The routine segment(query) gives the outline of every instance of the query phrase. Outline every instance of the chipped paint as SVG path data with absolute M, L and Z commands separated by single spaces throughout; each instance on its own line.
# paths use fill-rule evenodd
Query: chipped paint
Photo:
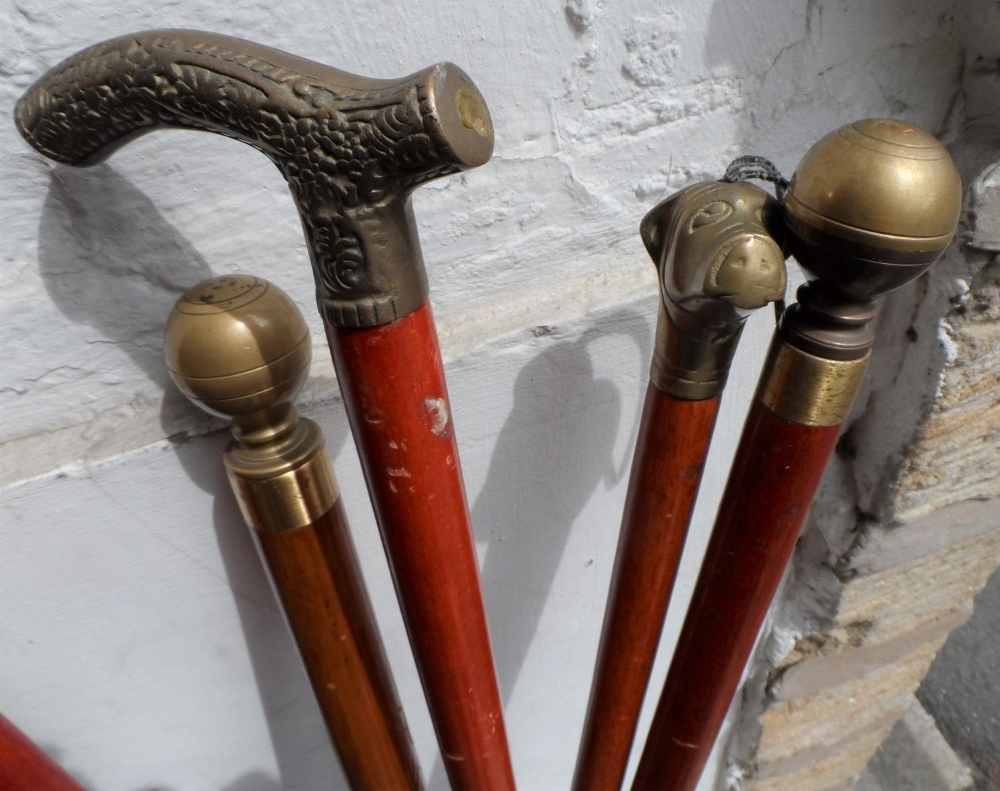
M 447 402 L 444 398 L 428 398 L 423 401 L 421 407 L 421 413 L 431 432 L 438 437 L 445 437 L 449 424 L 449 414 Z

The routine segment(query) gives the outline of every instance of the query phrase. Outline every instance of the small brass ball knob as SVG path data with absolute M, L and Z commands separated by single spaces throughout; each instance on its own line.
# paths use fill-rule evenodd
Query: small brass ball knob
M 818 279 L 818 286 L 836 295 L 860 301 L 870 300 L 904 285 L 919 276 L 944 252 L 953 237 L 961 209 L 962 187 L 958 171 L 949 153 L 935 137 L 910 123 L 888 119 L 868 119 L 844 126 L 820 140 L 806 153 L 793 177 L 784 199 L 788 252 L 795 256 L 803 268 Z
M 165 338 L 166 360 L 171 377 L 187 397 L 211 414 L 234 419 L 266 411 L 273 407 L 290 404 L 306 379 L 311 359 L 311 341 L 308 327 L 294 303 L 281 289 L 266 281 L 250 275 L 234 275 L 211 278 L 190 289 L 176 303 L 168 320 Z

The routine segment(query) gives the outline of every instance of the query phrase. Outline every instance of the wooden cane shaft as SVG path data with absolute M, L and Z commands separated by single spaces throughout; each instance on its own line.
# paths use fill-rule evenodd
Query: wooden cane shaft
M 422 788 L 419 769 L 411 743 L 341 503 L 339 498 L 332 509 L 308 526 L 282 531 L 254 531 L 290 624 L 330 734 L 338 752 L 346 776 L 352 789 L 396 789 L 407 791 Z
M 573 787 L 574 791 L 616 791 L 621 787 L 650 672 L 656 652 L 718 410 L 720 397 L 693 401 L 667 395 L 650 382 L 646 395 L 633 463 L 592 688 Z
M 83 787 L 61 768 L 10 721 L 0 714 L 0 789 L 7 791 L 84 791 Z
M 743 671 L 804 522 L 839 433 L 839 425 L 813 427 L 782 420 L 755 399 L 747 419 L 702 568 L 649 733 L 632 791 L 692 791 L 696 786 L 735 693 Z
M 440 355 L 430 307 L 426 303 L 414 313 L 392 324 L 358 331 L 326 326 L 341 388 L 416 661 L 450 782 L 455 791 L 500 791 L 514 788 L 499 694 L 479 582 L 479 573 Z

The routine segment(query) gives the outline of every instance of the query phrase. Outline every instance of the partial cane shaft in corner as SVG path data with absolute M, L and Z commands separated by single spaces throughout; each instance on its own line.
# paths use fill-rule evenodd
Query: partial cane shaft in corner
M 784 420 L 755 399 L 747 419 L 702 568 L 649 733 L 633 786 L 633 791 L 694 791 L 734 696 L 741 677 L 838 438 L 840 425 L 808 426 Z
M 288 530 L 254 531 L 297 643 L 325 721 L 352 788 L 416 791 L 422 788 L 421 778 L 373 611 L 365 589 L 358 558 L 345 519 L 340 498 L 330 510 L 309 525 Z
M 419 672 L 451 785 L 457 791 L 513 791 L 514 783 L 480 585 L 478 566 L 441 360 L 430 307 L 426 305 L 395 323 L 369 329 L 349 330 L 326 325 L 338 377 Z
M 650 382 L 643 409 L 592 688 L 573 787 L 574 791 L 617 791 L 622 784 L 642 704 L 666 614 L 720 402 L 719 396 L 702 400 L 686 400 L 666 394 Z
M 59 766 L 12 723 L 0 714 L 0 787 L 5 791 L 84 791 L 84 788 Z
M 165 350 L 171 377 L 193 402 L 210 412 L 233 419 L 233 441 L 224 455 L 230 483 L 246 521 L 255 536 L 307 670 L 315 694 L 351 788 L 360 791 L 376 788 L 398 791 L 421 791 L 420 774 L 343 511 L 335 478 L 318 424 L 300 417 L 292 402 L 307 376 L 312 353 L 308 327 L 292 300 L 278 287 L 250 274 L 213 277 L 189 289 L 175 305 L 167 324 Z

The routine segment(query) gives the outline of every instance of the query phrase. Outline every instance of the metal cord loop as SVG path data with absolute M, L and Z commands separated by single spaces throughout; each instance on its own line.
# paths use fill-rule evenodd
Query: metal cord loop
M 789 185 L 789 180 L 782 175 L 774 163 L 762 156 L 751 154 L 739 157 L 730 162 L 721 181 L 725 183 L 738 183 L 754 179 L 765 181 L 774 185 L 775 193 L 778 203 L 783 205 L 785 193 Z M 779 322 L 786 306 L 785 300 L 781 298 L 773 303 L 776 326 Z
M 773 162 L 761 156 L 752 154 L 742 156 L 735 159 L 729 164 L 721 181 L 727 183 L 737 183 L 754 179 L 765 181 L 774 184 L 777 201 L 783 203 L 784 195 L 790 181 L 783 177 Z

